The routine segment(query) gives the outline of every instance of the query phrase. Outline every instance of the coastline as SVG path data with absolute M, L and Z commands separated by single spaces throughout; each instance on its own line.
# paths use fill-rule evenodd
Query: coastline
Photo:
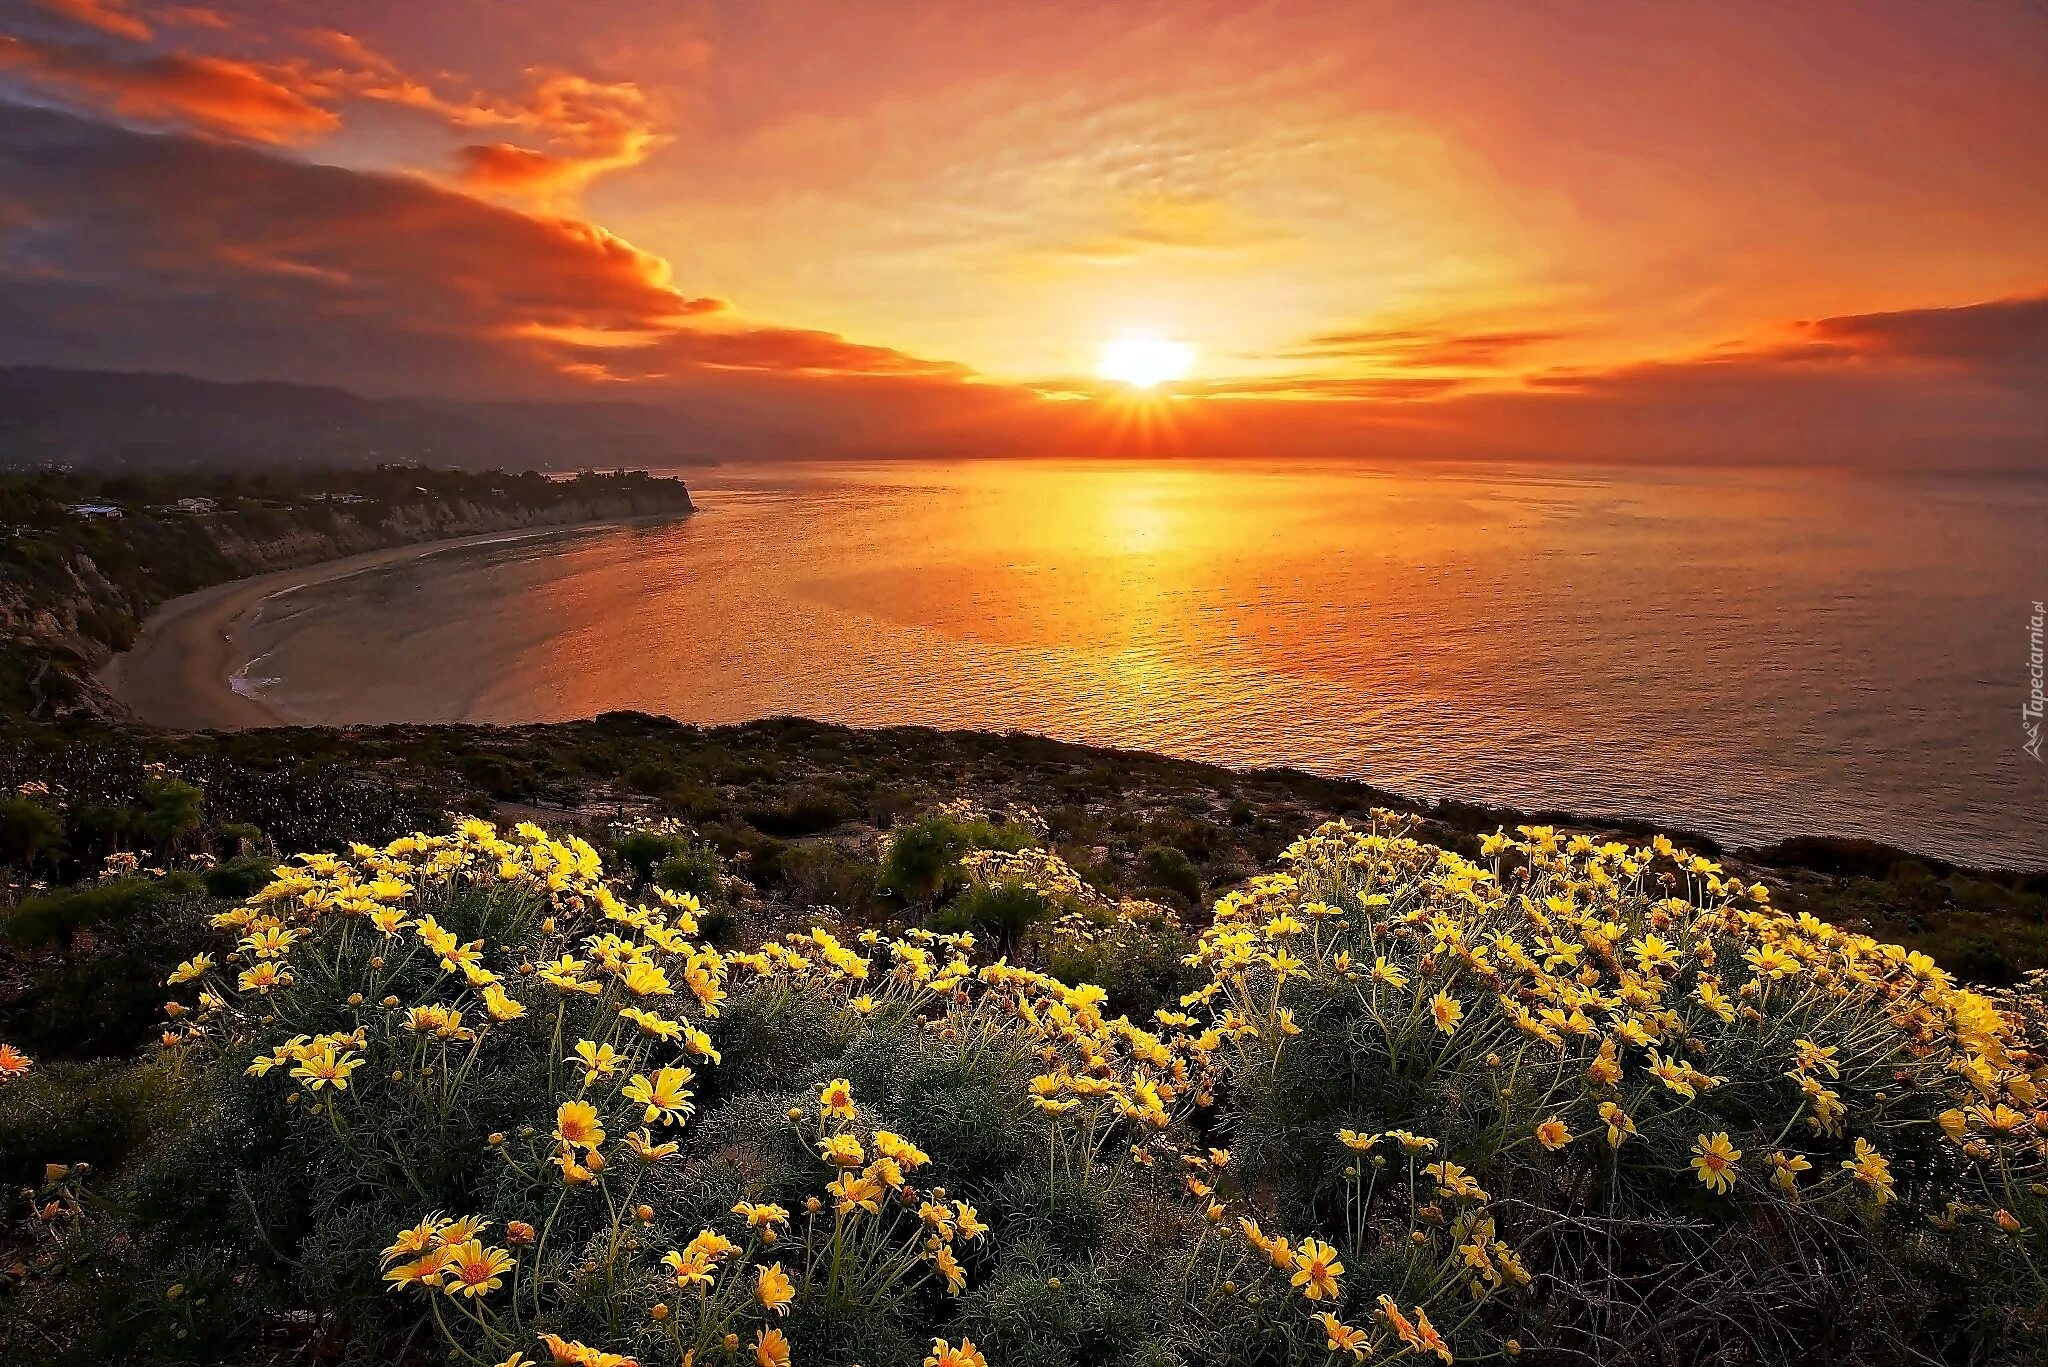
M 541 527 L 486 532 L 390 547 L 214 585 L 166 602 L 147 617 L 132 648 L 115 655 L 93 675 L 96 683 L 133 720 L 151 726 L 184 731 L 234 731 L 301 724 L 297 719 L 234 685 L 252 663 L 237 642 L 241 631 L 269 600 L 283 593 L 475 546 L 572 537 L 668 519 L 669 513 L 637 518 L 614 518 Z

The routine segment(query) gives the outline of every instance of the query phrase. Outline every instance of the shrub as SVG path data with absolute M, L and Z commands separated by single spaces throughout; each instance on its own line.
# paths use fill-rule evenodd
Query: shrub
M 909 1363 L 968 1338 L 1029 1363 L 1286 1363 L 1510 1356 L 1619 1362 L 2001 1360 L 2030 1352 L 2048 1303 L 2042 1085 L 2048 1082 L 2048 976 L 1993 999 L 1960 988 L 1926 957 L 1774 909 L 1765 893 L 1668 844 L 1599 846 L 1537 827 L 1483 841 L 1478 862 L 1420 842 L 1399 818 L 1377 813 L 1371 830 L 1326 825 L 1229 897 L 1188 955 L 1189 990 L 1141 1019 L 1110 1015 L 1107 991 L 1021 966 L 962 936 L 801 931 L 738 954 L 702 944 L 696 898 L 663 889 L 645 903 L 623 898 L 588 845 L 483 825 L 300 861 L 216 925 L 237 938 L 171 974 L 196 994 L 163 1067 L 193 1080 L 181 1134 L 150 1149 L 121 1204 L 146 1226 L 84 1225 L 69 1287 L 81 1305 L 109 1275 L 147 1287 L 153 1258 L 236 1268 L 249 1304 L 292 1295 L 357 1359 L 395 1359 L 425 1341 L 473 1362 L 628 1354 L 649 1367 L 732 1359 Z M 1038 925 L 1024 948 L 1059 954 L 1053 935 L 1171 939 L 1171 913 L 1109 905 L 1050 851 L 973 851 L 958 873 L 978 893 L 1017 885 L 1080 919 Z M 36 1318 L 36 1341 L 86 1342 L 93 1314 Z
M 654 883 L 671 891 L 691 893 L 704 900 L 723 901 L 725 894 L 725 865 L 716 849 L 705 845 L 688 844 L 661 861 L 654 873 Z
M 206 871 L 202 876 L 205 888 L 211 895 L 233 901 L 238 901 L 256 892 L 270 881 L 277 865 L 276 858 L 250 853 L 236 855 Z
M 751 825 L 765 834 L 780 837 L 811 835 L 829 830 L 852 818 L 854 808 L 839 796 L 822 790 L 810 789 L 786 796 L 772 803 L 755 805 L 743 809 L 742 816 Z
M 0 920 L 0 937 L 17 946 L 42 947 L 59 944 L 85 928 L 123 924 L 170 899 L 198 892 L 203 885 L 197 876 L 181 872 L 160 878 L 126 877 L 69 889 L 59 889 L 24 899 Z
M 39 1058 L 35 1069 L 5 1088 L 5 1104 L 0 1106 L 0 1181 L 10 1189 L 41 1185 L 45 1163 L 77 1164 L 83 1162 L 109 1170 L 132 1154 L 152 1131 L 169 1120 L 176 1095 L 169 1068 L 162 1062 L 137 1064 L 107 1060 L 85 1063 Z
M 1200 903 L 1203 889 L 1203 875 L 1186 853 L 1172 846 L 1150 845 L 1141 850 L 1141 863 L 1151 884 L 1178 897 L 1186 908 Z
M 935 928 L 944 931 L 966 931 L 995 940 L 1002 949 L 1012 949 L 1028 929 L 1049 917 L 1054 909 L 1052 901 L 1036 889 L 1020 881 L 1006 880 L 970 887 L 944 909 L 932 922 Z
M 642 885 L 653 878 L 656 867 L 664 861 L 679 855 L 688 847 L 687 838 L 678 833 L 656 830 L 634 830 L 621 835 L 613 841 L 612 852 L 615 858 L 630 867 Z
M 61 814 L 25 795 L 16 795 L 0 801 L 0 861 L 26 868 L 30 867 L 39 859 L 54 858 L 60 849 L 65 829 Z
M 995 823 L 982 816 L 941 812 L 897 826 L 890 831 L 883 855 L 880 880 L 883 890 L 905 901 L 929 907 L 965 881 L 960 866 L 962 857 L 972 850 L 1018 851 L 1035 843 L 1031 831 L 1014 823 Z

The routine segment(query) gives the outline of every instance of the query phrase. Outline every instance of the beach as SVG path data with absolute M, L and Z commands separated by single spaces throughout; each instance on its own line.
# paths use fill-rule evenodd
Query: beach
M 99 684 L 137 719 L 151 725 L 180 730 L 230 730 L 299 724 L 299 719 L 269 702 L 245 682 L 253 657 L 243 635 L 267 602 L 282 595 L 471 547 L 574 537 L 628 525 L 626 521 L 613 519 L 538 528 L 490 532 L 391 547 L 228 582 L 170 600 L 149 616 L 132 648 L 115 656 L 95 674 Z

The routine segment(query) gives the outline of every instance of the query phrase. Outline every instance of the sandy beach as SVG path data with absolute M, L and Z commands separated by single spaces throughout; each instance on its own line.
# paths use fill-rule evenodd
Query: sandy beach
M 248 648 L 240 644 L 241 633 L 268 600 L 281 594 L 469 547 L 582 535 L 629 525 L 620 519 L 493 532 L 387 548 L 224 583 L 168 601 L 147 619 L 133 648 L 114 657 L 97 675 L 98 681 L 141 722 L 176 730 L 232 730 L 297 724 L 251 692 L 237 691 L 233 678 L 250 663 Z

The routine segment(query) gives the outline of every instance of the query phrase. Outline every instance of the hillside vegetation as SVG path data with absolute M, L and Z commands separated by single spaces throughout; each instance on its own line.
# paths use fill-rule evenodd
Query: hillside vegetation
M 1385 811 L 1317 829 L 1201 914 L 1102 894 L 1046 846 L 1037 814 L 952 805 L 904 819 L 874 853 L 896 914 L 871 926 L 826 907 L 742 941 L 731 879 L 669 828 L 621 830 L 611 848 L 481 823 L 286 860 L 244 899 L 187 897 L 203 946 L 171 970 L 159 1047 L 134 1066 L 38 1065 L 11 1052 L 0 1164 L 33 1194 L 0 1334 L 53 1360 L 980 1364 L 1428 1361 L 2027 1361 L 2048 1323 L 2047 1004 L 2040 981 L 1994 996 L 1962 988 L 1925 956 L 1775 909 L 1766 891 L 1665 840 L 1601 843 L 1538 826 L 1488 836 L 1473 859 L 1417 839 L 1413 819 Z

